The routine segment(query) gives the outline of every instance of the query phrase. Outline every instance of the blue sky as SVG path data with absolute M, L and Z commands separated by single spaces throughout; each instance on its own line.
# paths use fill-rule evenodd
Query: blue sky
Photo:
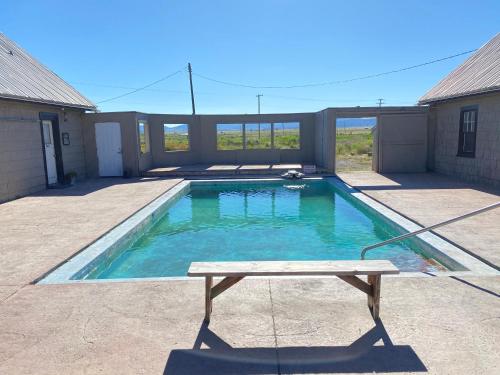
M 102 111 L 133 110 L 154 113 L 191 113 L 191 107 L 186 66 L 191 61 L 194 72 L 220 80 L 257 85 L 279 86 L 348 79 L 417 64 L 479 47 L 500 31 L 500 1 L 304 1 L 285 0 L 137 1 L 4 0 L 0 4 L 0 30 L 95 102 L 125 93 L 181 69 L 181 73 L 148 89 L 126 97 L 98 105 Z M 258 109 L 256 95 L 262 93 L 262 113 L 312 111 L 335 106 L 374 106 L 377 98 L 384 98 L 387 105 L 413 105 L 420 96 L 468 56 L 462 56 L 428 66 L 387 76 L 337 85 L 291 89 L 254 89 L 225 86 L 194 77 L 197 113 L 255 113 Z

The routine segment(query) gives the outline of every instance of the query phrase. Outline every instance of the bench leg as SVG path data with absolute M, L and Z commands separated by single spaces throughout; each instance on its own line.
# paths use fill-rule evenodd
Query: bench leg
M 368 283 L 371 287 L 371 294 L 368 295 L 368 306 L 374 319 L 379 319 L 380 303 L 380 295 L 381 279 L 381 275 L 368 275 Z
M 211 276 L 207 276 L 205 280 L 205 319 L 204 317 L 205 322 L 209 323 L 210 321 L 210 317 L 212 309 L 212 298 L 211 294 L 212 290 L 213 277 Z

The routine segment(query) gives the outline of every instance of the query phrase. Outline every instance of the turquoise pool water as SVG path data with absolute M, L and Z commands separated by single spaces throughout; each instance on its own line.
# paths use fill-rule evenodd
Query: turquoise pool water
M 90 279 L 135 278 L 171 276 L 185 276 L 190 263 L 194 261 L 294 260 L 334 260 L 359 259 L 361 250 L 365 246 L 379 242 L 400 234 L 382 217 L 368 209 L 354 197 L 325 181 L 295 183 L 286 182 L 274 183 L 199 185 L 192 185 L 189 192 L 172 204 L 164 215 L 130 246 L 120 251 L 115 258 L 101 265 L 84 278 Z M 417 243 L 407 242 L 389 245 L 369 252 L 366 259 L 389 259 L 403 271 L 434 271 L 444 269 L 441 265 L 422 254 Z

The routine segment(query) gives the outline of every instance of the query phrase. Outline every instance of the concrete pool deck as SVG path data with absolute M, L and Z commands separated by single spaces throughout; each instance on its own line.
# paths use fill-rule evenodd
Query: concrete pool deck
M 500 191 L 462 182 L 435 173 L 382 175 L 372 172 L 339 173 L 339 175 L 345 182 L 361 191 L 365 194 L 389 207 L 424 227 L 480 208 L 500 201 Z M 451 242 L 465 249 L 498 269 L 500 265 L 500 209 L 496 209 L 438 229 L 434 232 L 441 235 Z
M 181 181 L 180 179 L 100 179 L 87 181 L 70 188 L 49 190 L 0 205 L 0 227 L 2 231 L 0 246 L 0 287 L 9 286 L 13 287 L 26 285 L 94 241 L 174 185 Z
M 50 191 L 0 205 L 0 226 L 2 233 L 0 254 L 0 374 L 105 373 L 232 374 L 341 373 L 374 373 L 496 374 L 500 365 L 498 346 L 500 339 L 500 277 L 420 277 L 386 278 L 382 281 L 381 320 L 377 325 L 371 318 L 363 295 L 336 278 L 245 280 L 216 299 L 210 327 L 202 326 L 204 285 L 203 281 L 134 282 L 34 285 L 30 283 L 119 223 L 181 180 L 134 180 L 106 179 L 86 182 L 72 188 Z M 434 174 L 395 176 L 353 173 L 340 175 L 345 181 L 371 194 L 378 194 L 375 198 L 413 219 L 434 221 L 447 218 L 446 207 L 454 214 L 491 203 L 499 196 Z M 465 247 L 494 262 L 500 241 L 498 213 L 492 212 L 476 218 L 474 231 L 466 220 L 448 233 L 453 241 Z M 476 231 L 478 225 L 488 227 L 485 237 Z

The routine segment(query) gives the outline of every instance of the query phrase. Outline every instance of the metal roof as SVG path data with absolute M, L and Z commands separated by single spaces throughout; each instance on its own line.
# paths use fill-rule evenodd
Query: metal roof
M 418 104 L 426 104 L 438 101 L 472 95 L 486 93 L 496 91 L 500 91 L 500 33 L 499 33 L 476 52 L 457 68 L 442 80 L 422 97 L 421 97 Z
M 85 109 L 96 109 L 95 105 L 57 75 L 35 59 L 8 38 L 2 33 L 0 33 L 0 98 L 4 98 L 39 103 L 59 105 L 67 107 L 73 107 Z

